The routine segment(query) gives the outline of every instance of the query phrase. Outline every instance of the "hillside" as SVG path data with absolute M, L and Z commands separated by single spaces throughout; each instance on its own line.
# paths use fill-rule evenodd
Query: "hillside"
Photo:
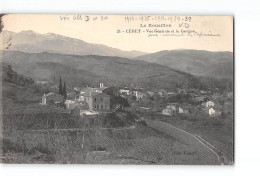
M 218 78 L 233 78 L 233 52 L 213 52 L 201 50 L 174 50 L 166 51 L 167 50 L 145 55 L 142 55 L 133 59 L 146 61 L 148 62 L 155 63 L 170 67 L 174 69 L 193 74 L 201 76 L 213 77 Z
M 201 81 L 193 76 L 158 64 L 150 63 L 143 61 L 133 60 L 125 58 L 104 56 L 87 55 L 83 56 L 75 55 L 70 55 L 51 53 L 26 53 L 18 51 L 4 51 L 2 56 L 3 61 L 12 65 L 15 70 L 20 74 L 31 77 L 35 80 L 47 80 L 52 81 L 54 77 L 58 79 L 61 75 L 69 86 L 92 85 L 97 85 L 97 83 L 102 81 L 107 85 L 122 85 L 137 84 L 145 88 L 154 89 L 160 88 L 171 89 L 182 86 L 188 86 L 192 83 L 199 85 Z
M 4 63 L 1 63 L 1 67 L 2 77 L 3 82 L 7 82 L 22 86 L 29 86 L 33 84 L 34 82 L 34 80 L 28 77 L 25 77 L 22 75 L 17 74 L 14 70 L 13 72 L 12 66 Z
M 2 31 L 3 42 L 4 46 L 11 50 L 16 50 L 31 53 L 39 53 L 43 52 L 58 53 L 68 54 L 85 55 L 93 55 L 112 56 L 116 56 L 130 58 L 136 57 L 147 53 L 136 51 L 122 51 L 122 50 L 98 44 L 93 44 L 85 42 L 81 40 L 68 37 L 52 33 L 42 34 L 37 33 L 33 31 L 22 31 L 18 33 L 7 31 Z M 9 46 L 7 45 L 12 44 Z

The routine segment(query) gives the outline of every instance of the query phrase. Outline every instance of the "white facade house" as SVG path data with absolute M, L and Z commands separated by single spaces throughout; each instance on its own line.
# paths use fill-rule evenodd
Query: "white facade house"
M 206 112 L 207 112 L 209 116 L 214 117 L 212 116 L 216 117 L 221 115 L 222 113 L 220 110 L 216 109 L 212 108 L 214 107 L 211 107 L 207 108 Z
M 209 108 L 208 111 L 209 116 L 214 116 L 215 114 L 215 110 L 213 108 Z
M 83 94 L 79 95 L 79 99 L 77 100 L 81 101 L 85 101 L 85 96 L 86 95 Z
M 122 93 L 129 95 L 130 95 L 130 90 L 126 89 L 121 89 L 119 90 L 120 94 L 124 94 Z
M 209 101 L 202 103 L 202 106 L 209 107 L 214 107 L 215 106 L 214 102 L 210 101 Z
M 184 113 L 184 112 L 183 108 L 179 107 L 179 113 Z
M 163 115 L 170 115 L 168 116 L 173 115 L 174 111 L 173 109 L 167 108 L 165 109 L 163 109 L 162 112 Z
M 133 91 L 133 93 L 136 97 L 138 99 L 142 99 L 144 97 L 144 93 L 140 91 Z

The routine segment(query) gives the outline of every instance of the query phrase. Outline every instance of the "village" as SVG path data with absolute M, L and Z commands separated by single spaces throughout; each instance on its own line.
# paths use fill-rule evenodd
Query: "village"
M 217 89 L 213 91 L 193 89 L 182 89 L 178 88 L 171 92 L 161 89 L 157 91 L 145 90 L 137 85 L 132 85 L 128 87 L 113 86 L 107 87 L 102 83 L 94 87 L 72 87 L 74 88 L 67 92 L 66 87 L 62 87 L 61 79 L 58 93 L 52 92 L 44 94 L 40 103 L 42 106 L 47 105 L 51 105 L 56 106 L 65 110 L 72 114 L 77 115 L 82 118 L 97 118 L 99 114 L 106 114 L 114 112 L 118 109 L 124 109 L 128 111 L 151 112 L 155 112 L 155 115 L 173 118 L 177 116 L 191 116 L 195 119 L 197 115 L 205 116 L 209 118 L 217 118 L 233 114 L 233 91 L 227 91 L 222 95 Z M 36 81 L 38 85 L 48 84 L 48 81 Z M 119 96 L 121 99 L 117 100 Z

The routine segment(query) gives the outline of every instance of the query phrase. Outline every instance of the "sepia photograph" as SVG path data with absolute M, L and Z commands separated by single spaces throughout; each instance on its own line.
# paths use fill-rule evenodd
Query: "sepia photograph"
M 113 165 L 234 165 L 234 87 L 233 16 L 145 15 L 109 15 L 79 14 L 7 14 L 1 15 L 0 42 L 0 99 L 1 157 L 0 162 L 12 164 L 90 164 Z

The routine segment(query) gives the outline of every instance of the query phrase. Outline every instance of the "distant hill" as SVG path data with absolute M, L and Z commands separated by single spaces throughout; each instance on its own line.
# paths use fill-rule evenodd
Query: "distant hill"
M 26 53 L 18 51 L 4 51 L 2 57 L 3 61 L 12 65 L 14 70 L 23 75 L 32 77 L 35 80 L 47 80 L 54 81 L 54 77 L 57 82 L 61 75 L 67 85 L 71 86 L 90 85 L 88 86 L 98 85 L 99 82 L 103 82 L 107 85 L 123 85 L 138 84 L 144 88 L 153 89 L 163 88 L 166 89 L 173 89 L 177 87 L 185 87 L 193 85 L 200 85 L 200 79 L 192 75 L 163 66 L 158 64 L 124 58 L 107 56 L 85 55 L 86 56 L 78 55 L 71 55 L 52 53 Z
M 34 80 L 28 77 L 25 77 L 22 75 L 17 74 L 17 72 L 13 71 L 12 66 L 5 63 L 1 63 L 2 69 L 1 67 L 2 77 L 3 82 L 7 82 L 22 86 L 29 86 L 33 84 L 34 82 Z
M 11 50 L 16 50 L 31 53 L 39 53 L 43 52 L 58 53 L 66 54 L 87 55 L 93 55 L 112 56 L 116 56 L 130 58 L 136 57 L 147 53 L 136 51 L 122 51 L 122 50 L 98 44 L 93 44 L 85 42 L 81 40 L 68 37 L 52 33 L 42 34 L 37 33 L 29 30 L 30 31 L 22 31 L 18 33 L 7 31 L 2 31 L 3 43 L 7 46 L 4 46 Z M 10 42 L 12 45 L 8 46 Z
M 146 61 L 148 62 L 155 63 L 170 67 L 174 69 L 193 74 L 201 76 L 220 78 L 233 78 L 233 52 L 213 52 L 201 50 L 168 50 L 170 51 L 164 50 L 166 51 L 162 51 L 150 54 L 144 55 L 135 58 L 133 59 Z

